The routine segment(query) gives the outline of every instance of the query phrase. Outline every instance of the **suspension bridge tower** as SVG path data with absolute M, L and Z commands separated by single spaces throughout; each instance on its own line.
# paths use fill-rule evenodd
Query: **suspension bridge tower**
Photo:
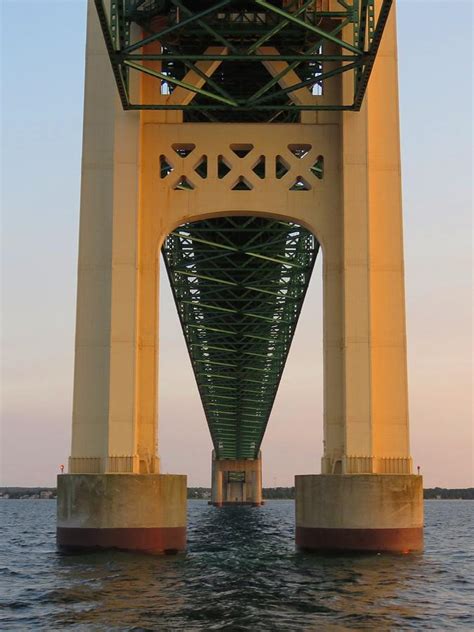
M 58 478 L 58 545 L 63 548 L 108 547 L 164 552 L 179 551 L 186 547 L 186 476 L 160 474 L 157 439 L 159 283 L 160 252 L 168 274 L 212 440 L 212 504 L 262 503 L 261 446 L 316 256 L 323 255 L 324 373 L 324 451 L 320 474 L 296 476 L 296 545 L 304 549 L 409 551 L 423 548 L 422 477 L 413 474 L 409 446 L 395 7 L 391 0 L 89 0 L 88 11 L 72 448 L 67 473 Z

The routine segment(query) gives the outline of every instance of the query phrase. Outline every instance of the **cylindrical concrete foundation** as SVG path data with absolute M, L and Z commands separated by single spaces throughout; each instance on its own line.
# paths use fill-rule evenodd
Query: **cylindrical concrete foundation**
M 65 550 L 92 549 L 98 548 L 143 551 L 153 553 L 174 553 L 186 549 L 187 484 L 185 475 L 133 474 L 69 474 L 58 476 L 57 533 L 58 548 Z
M 322 551 L 383 551 L 400 552 L 421 551 L 423 547 L 423 497 L 422 476 L 402 475 L 353 474 L 349 475 L 304 475 L 295 477 L 296 507 L 296 544 L 299 549 Z

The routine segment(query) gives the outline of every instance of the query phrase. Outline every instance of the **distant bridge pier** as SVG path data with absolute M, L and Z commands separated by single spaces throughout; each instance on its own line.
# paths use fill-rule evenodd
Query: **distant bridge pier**
M 216 459 L 215 451 L 212 452 L 212 481 L 211 502 L 214 506 L 233 505 L 247 505 L 258 506 L 263 504 L 262 497 L 262 464 L 261 451 L 257 459 L 244 459 L 240 460 L 230 459 Z

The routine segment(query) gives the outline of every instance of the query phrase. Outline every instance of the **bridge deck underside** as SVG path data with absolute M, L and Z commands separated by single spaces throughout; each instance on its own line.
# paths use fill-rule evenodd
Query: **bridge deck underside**
M 186 122 L 298 122 L 301 110 L 359 110 L 361 106 L 383 32 L 393 0 L 380 0 L 377 20 L 374 0 L 218 0 L 94 0 L 122 104 L 125 109 L 182 110 Z M 353 76 L 353 93 L 342 102 L 339 97 L 332 98 L 326 84 L 344 72 Z M 155 85 L 154 97 L 144 98 L 134 93 L 130 77 L 143 72 Z
M 162 250 L 202 402 L 216 452 L 217 458 L 256 458 L 260 447 L 276 394 L 319 247 L 313 235 L 305 229 L 293 223 L 254 217 L 239 216 L 206 220 L 183 225 L 168 236 Z

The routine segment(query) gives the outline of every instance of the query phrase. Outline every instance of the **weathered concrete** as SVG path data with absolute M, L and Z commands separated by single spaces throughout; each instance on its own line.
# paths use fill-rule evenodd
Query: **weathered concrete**
M 211 504 L 216 506 L 231 505 L 249 505 L 258 506 L 263 504 L 262 497 L 262 464 L 261 451 L 259 454 L 259 458 L 254 460 L 247 459 L 243 460 L 216 460 L 214 450 L 212 453 L 212 485 Z M 233 482 L 229 480 L 229 473 L 240 472 L 244 474 L 244 481 L 240 482 Z
M 144 551 L 156 553 L 168 553 L 182 551 L 186 546 L 186 476 L 180 475 L 70 474 L 58 476 L 57 539 L 59 547 L 67 549 L 98 548 L 113 548 Z
M 296 495 L 296 543 L 299 548 L 318 550 L 343 550 L 390 551 L 399 552 L 418 551 L 423 549 L 423 496 L 422 477 L 414 475 L 304 475 L 295 477 Z

